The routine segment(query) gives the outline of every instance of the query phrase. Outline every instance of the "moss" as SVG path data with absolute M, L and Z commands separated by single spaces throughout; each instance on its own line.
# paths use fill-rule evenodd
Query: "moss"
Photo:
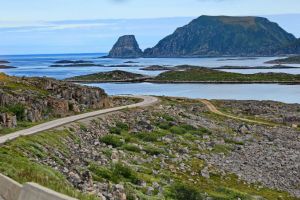
M 104 136 L 100 138 L 99 137 L 99 141 L 104 143 L 108 145 L 111 145 L 116 148 L 117 147 L 121 147 L 124 143 L 125 142 L 121 140 L 124 139 L 120 136 L 116 135 L 107 135 L 105 136 Z
M 158 131 L 155 131 L 151 132 L 142 132 L 135 134 L 134 133 L 134 137 L 135 137 L 141 140 L 149 142 L 155 142 L 160 138 L 166 135 L 165 134 L 165 133 Z
M 197 189 L 193 186 L 187 184 L 179 183 L 174 183 L 170 188 L 168 193 L 167 191 L 167 196 L 172 199 L 177 200 L 204 200 L 205 198 L 205 196 Z
M 129 131 L 129 125 L 125 123 L 121 122 L 117 122 L 115 126 L 114 127 L 110 127 L 109 130 L 111 134 L 115 134 L 119 135 L 123 132 L 121 131 Z
M 129 151 L 136 152 L 140 153 L 139 152 L 141 151 L 139 147 L 137 145 L 133 144 L 124 144 L 122 147 L 122 149 Z
M 185 128 L 178 126 L 174 126 L 170 128 L 170 132 L 174 134 L 182 135 L 186 133 L 187 132 Z

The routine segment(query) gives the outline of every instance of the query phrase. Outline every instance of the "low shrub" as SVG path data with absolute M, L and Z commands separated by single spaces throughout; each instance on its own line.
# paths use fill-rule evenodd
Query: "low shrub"
M 172 185 L 170 189 L 169 197 L 175 200 L 204 200 L 205 198 L 205 196 L 195 188 L 194 187 L 187 184 L 177 183 L 173 185 Z
M 101 142 L 105 143 L 105 144 L 113 146 L 114 148 L 119 147 L 121 147 L 124 143 L 125 142 L 121 140 L 124 139 L 120 136 L 114 135 L 107 135 L 102 137 L 98 140 Z

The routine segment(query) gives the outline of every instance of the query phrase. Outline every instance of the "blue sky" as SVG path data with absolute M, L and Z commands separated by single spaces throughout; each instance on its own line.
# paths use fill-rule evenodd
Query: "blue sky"
M 1 9 L 0 28 L 0 54 L 33 54 L 54 53 L 107 52 L 119 36 L 125 34 L 135 34 L 142 48 L 153 46 L 160 39 L 173 32 L 176 27 L 181 26 L 187 23 L 192 19 L 203 14 L 210 15 L 246 15 L 265 16 L 278 23 L 288 31 L 300 38 L 300 26 L 299 22 L 300 16 L 300 0 L 23 0 L 0 0 Z

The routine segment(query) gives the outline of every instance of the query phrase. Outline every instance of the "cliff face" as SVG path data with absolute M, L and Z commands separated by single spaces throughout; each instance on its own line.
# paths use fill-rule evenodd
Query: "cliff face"
M 11 77 L 1 74 L 0 75 L 0 131 L 2 127 L 14 127 L 17 125 L 17 121 L 21 121 L 36 122 L 53 117 L 63 117 L 71 114 L 78 113 L 91 109 L 100 109 L 109 106 L 110 103 L 107 95 L 104 90 L 97 88 L 92 88 L 84 86 L 81 86 L 52 79 L 42 78 L 21 78 Z
M 211 16 L 201 16 L 185 26 L 177 29 L 174 33 L 161 40 L 156 46 L 145 50 L 144 57 L 176 57 L 211 56 L 240 56 L 271 55 L 275 54 L 283 46 L 296 41 L 296 39 L 293 35 L 288 33 L 275 23 L 271 22 L 265 18 L 257 17 L 235 17 L 219 16 L 215 17 Z
M 109 53 L 108 57 L 115 58 L 136 58 L 141 57 L 143 53 L 138 44 L 136 40 L 134 35 L 126 35 L 121 37 L 120 37 Z

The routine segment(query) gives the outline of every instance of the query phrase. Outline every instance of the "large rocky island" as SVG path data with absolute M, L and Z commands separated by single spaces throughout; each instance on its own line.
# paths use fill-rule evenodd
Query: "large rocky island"
M 142 57 L 143 53 L 138 44 L 136 40 L 134 35 L 127 35 L 120 37 L 109 53 L 110 54 L 106 57 L 115 58 L 135 58 Z
M 265 18 L 259 17 L 242 17 L 220 16 L 201 16 L 188 24 L 179 28 L 172 34 L 159 41 L 157 45 L 142 52 L 139 48 L 134 36 L 122 36 L 114 46 L 108 57 L 120 58 L 137 57 L 190 57 L 213 56 L 267 56 L 285 54 L 295 54 L 300 53 L 299 44 L 299 39 L 284 30 L 277 24 L 272 22 Z

